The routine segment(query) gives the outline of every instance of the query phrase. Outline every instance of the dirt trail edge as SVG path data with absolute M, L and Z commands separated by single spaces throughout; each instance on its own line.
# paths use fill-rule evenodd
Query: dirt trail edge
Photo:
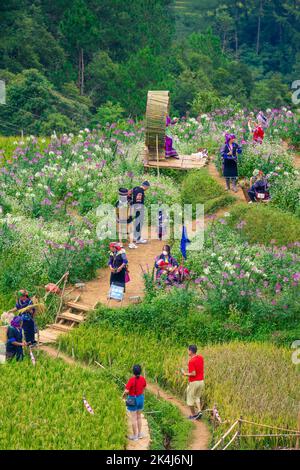
M 136 451 L 149 450 L 150 446 L 150 435 L 148 423 L 146 417 L 142 414 L 142 432 L 146 437 L 137 441 L 133 441 L 127 440 L 126 451 Z M 53 347 L 45 345 L 43 345 L 39 348 L 46 353 L 52 358 L 57 359 L 59 358 L 69 365 L 82 367 L 88 369 L 89 367 L 81 362 L 77 361 L 71 357 L 57 350 Z M 129 413 L 127 413 L 128 425 L 128 434 L 132 434 L 131 423 Z
M 191 441 L 188 450 L 208 450 L 208 447 L 210 439 L 210 433 L 207 426 L 204 422 L 198 420 L 193 422 L 194 428 L 192 432 Z M 179 410 L 183 416 L 187 418 L 190 413 L 189 409 L 181 400 L 160 388 L 157 384 L 152 384 L 147 382 L 148 386 L 147 387 L 148 391 L 154 394 L 159 398 L 161 398 L 166 401 L 175 405 Z

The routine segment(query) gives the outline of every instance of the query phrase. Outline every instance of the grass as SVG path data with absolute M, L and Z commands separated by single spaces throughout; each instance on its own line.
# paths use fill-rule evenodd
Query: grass
M 249 343 L 233 342 L 223 345 L 205 346 L 201 348 L 201 353 L 204 357 L 206 382 L 205 398 L 206 406 L 211 407 L 216 402 L 221 416 L 230 423 L 241 416 L 254 422 L 297 429 L 297 401 L 299 397 L 299 367 L 293 364 L 291 358 L 292 350 L 263 343 Z M 137 335 L 127 331 L 121 331 L 104 323 L 97 325 L 83 325 L 60 339 L 61 347 L 69 353 L 74 349 L 76 357 L 87 362 L 97 360 L 105 365 L 111 364 L 112 370 L 117 375 L 127 378 L 132 365 L 138 362 L 147 370 L 147 377 L 153 381 L 157 379 L 164 388 L 171 390 L 182 398 L 186 387 L 186 382 L 179 373 L 179 369 L 187 363 L 186 350 L 164 338 L 159 341 L 150 334 Z M 242 445 L 246 448 L 263 448 L 277 445 L 275 441 L 255 441 L 245 439 Z M 222 425 L 215 433 L 215 439 L 225 431 Z
M 0 152 L 2 149 L 5 159 L 9 159 L 13 154 L 15 149 L 18 147 L 18 143 L 22 140 L 21 136 L 12 136 L 10 137 L 0 136 Z M 40 138 L 38 139 L 40 148 L 40 150 L 42 150 L 46 148 L 50 142 L 50 138 L 48 137 L 44 137 L 46 138 Z M 27 135 L 23 137 L 23 142 L 26 142 Z
M 75 450 L 79 449 L 92 450 L 102 449 L 107 450 L 125 449 L 127 428 L 127 422 L 124 405 L 119 391 L 114 383 L 97 371 L 90 371 L 81 367 L 68 366 L 60 360 L 53 360 L 36 351 L 37 365 L 33 366 L 27 357 L 22 364 L 14 362 L 1 365 L 0 384 L 0 450 L 7 450 L 54 450 Z M 90 415 L 84 407 L 82 398 L 84 394 L 96 415 Z

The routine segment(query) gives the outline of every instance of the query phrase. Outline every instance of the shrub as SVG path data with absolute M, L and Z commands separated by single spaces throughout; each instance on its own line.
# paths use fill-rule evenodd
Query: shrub
M 6 450 L 39 450 L 43 449 L 54 450 L 73 450 L 77 449 L 88 450 L 97 449 L 110 450 L 115 449 L 124 450 L 126 441 L 127 422 L 125 408 L 120 397 L 120 392 L 114 383 L 97 371 L 93 371 L 64 364 L 61 360 L 48 359 L 38 352 L 34 352 L 37 362 L 35 368 L 27 357 L 21 365 L 13 361 L 1 366 L 0 408 L 1 420 L 1 449 Z M 88 413 L 83 404 L 84 394 L 95 413 L 94 417 Z M 15 417 L 13 426 L 11 426 L 12 417 Z M 20 413 L 20 403 L 22 403 L 22 409 Z

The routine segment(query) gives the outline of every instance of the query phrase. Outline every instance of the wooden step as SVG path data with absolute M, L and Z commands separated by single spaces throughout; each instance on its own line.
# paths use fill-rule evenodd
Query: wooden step
M 67 305 L 69 307 L 72 309 L 83 312 L 88 312 L 92 310 L 93 308 L 90 306 L 73 302 L 68 302 Z
M 68 332 L 71 331 L 72 327 L 70 326 L 59 324 L 55 324 L 51 325 L 51 327 L 52 329 L 64 332 Z
M 64 312 L 62 312 L 58 317 L 58 319 L 70 321 L 74 322 L 79 323 L 83 322 L 85 319 L 82 315 L 78 314 L 75 314 L 68 311 Z

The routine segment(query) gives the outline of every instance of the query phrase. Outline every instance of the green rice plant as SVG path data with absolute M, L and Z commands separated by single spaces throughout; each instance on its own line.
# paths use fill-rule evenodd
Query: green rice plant
M 244 222 L 244 226 L 242 232 L 243 237 L 252 244 L 257 243 L 265 245 L 269 245 L 274 240 L 277 245 L 280 246 L 299 241 L 300 227 L 300 223 L 299 218 L 280 209 L 262 204 L 254 204 L 250 206 L 246 206 L 243 204 L 238 204 L 230 210 L 230 218 L 228 218 L 229 227 L 236 227 L 236 225 L 242 221 Z
M 92 371 L 78 366 L 66 365 L 61 359 L 53 360 L 40 353 L 35 352 L 37 366 L 33 366 L 28 357 L 21 363 L 12 362 L 1 365 L 0 382 L 0 450 L 7 450 L 111 450 L 124 449 L 126 443 L 127 421 L 125 409 L 120 392 L 113 382 L 96 370 Z M 83 394 L 95 412 L 94 416 L 89 414 L 83 405 Z

